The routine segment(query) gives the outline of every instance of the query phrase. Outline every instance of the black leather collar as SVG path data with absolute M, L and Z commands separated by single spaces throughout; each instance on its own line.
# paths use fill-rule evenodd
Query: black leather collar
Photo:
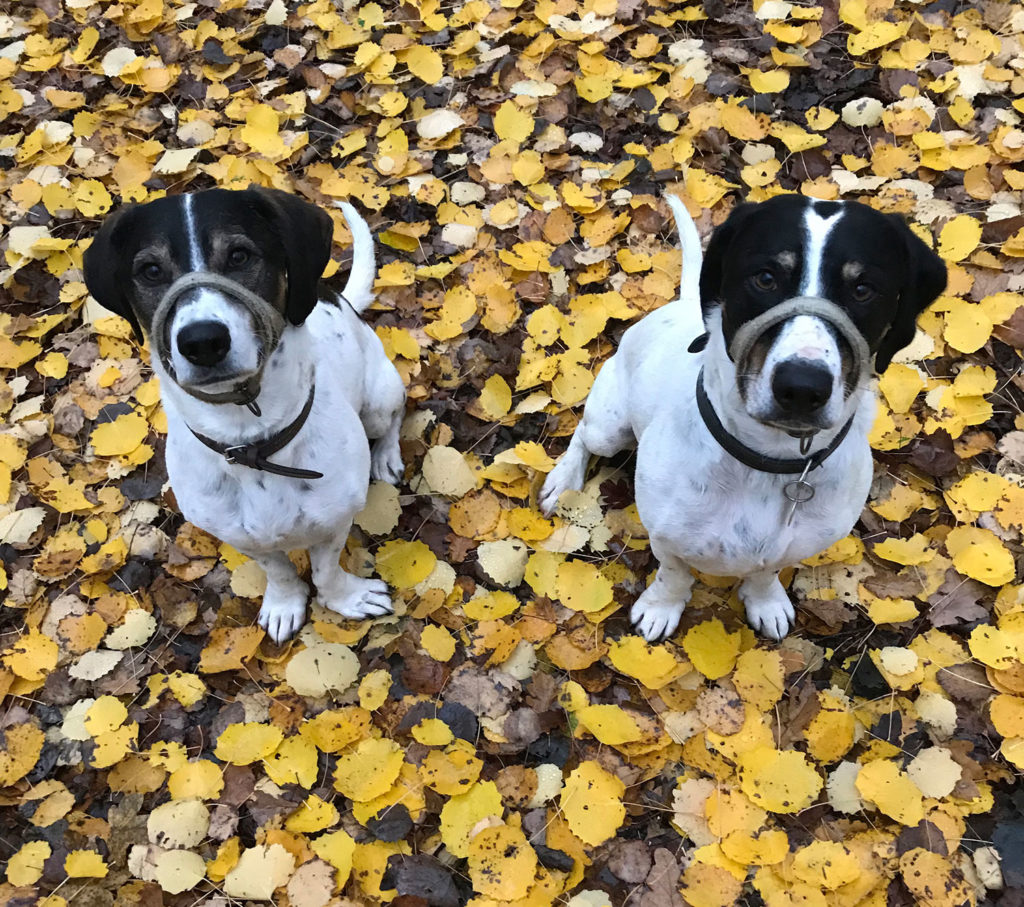
M 266 439 L 241 445 L 227 445 L 213 440 L 191 429 L 193 435 L 208 448 L 222 455 L 229 464 L 240 465 L 256 470 L 293 478 L 315 479 L 323 477 L 322 473 L 315 471 L 286 466 L 270 462 L 267 458 L 282 449 L 297 436 L 311 412 L 315 391 L 315 383 L 311 388 L 305 405 L 295 420 L 283 429 Z
M 835 436 L 828 446 L 804 458 L 777 458 L 762 454 L 746 446 L 726 430 L 710 402 L 705 389 L 702 368 L 698 376 L 696 386 L 696 397 L 699 411 L 705 425 L 722 448 L 734 458 L 750 468 L 763 472 L 782 475 L 801 474 L 820 467 L 824 462 L 840 445 L 847 435 L 853 423 L 852 416 Z

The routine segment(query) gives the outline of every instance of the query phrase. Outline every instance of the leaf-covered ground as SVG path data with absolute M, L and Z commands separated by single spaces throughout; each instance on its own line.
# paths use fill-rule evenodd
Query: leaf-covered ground
M 261 898 L 296 907 L 390 902 L 402 905 L 789 905 L 1024 904 L 1024 586 L 1017 584 L 1024 509 L 1024 394 L 1019 351 L 1024 345 L 1024 8 L 1013 2 L 846 0 L 823 3 L 644 0 L 410 0 L 404 3 L 259 0 L 29 0 L 0 4 L 0 557 L 0 695 L 0 855 L 8 861 L 0 901 L 13 905 L 219 905 Z M 737 200 L 790 192 L 860 201 L 907 217 L 950 263 L 948 293 L 921 319 L 918 340 L 882 378 L 873 495 L 854 534 L 787 578 L 800 607 L 799 630 L 779 646 L 759 641 L 743 624 L 730 579 L 703 577 L 676 637 L 654 648 L 629 633 L 628 608 L 655 568 L 633 502 L 630 457 L 609 463 L 549 522 L 535 508 L 537 487 L 567 442 L 594 376 L 627 325 L 675 297 L 679 255 L 663 194 L 681 193 L 706 235 Z M 165 426 L 147 352 L 85 294 L 81 252 L 112 207 L 173 192 L 253 182 L 290 190 L 329 208 L 337 221 L 336 271 L 349 239 L 336 202 L 354 198 L 380 239 L 379 303 L 369 316 L 409 387 L 402 487 L 375 486 L 345 555 L 352 570 L 381 575 L 395 588 L 395 617 L 353 626 L 316 607 L 298 639 L 279 650 L 254 625 L 262 578 L 251 562 L 180 519 L 161 463 Z

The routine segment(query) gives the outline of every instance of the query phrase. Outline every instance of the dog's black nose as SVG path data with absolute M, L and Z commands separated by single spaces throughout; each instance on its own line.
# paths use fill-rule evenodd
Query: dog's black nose
M 830 399 L 832 388 L 832 375 L 828 368 L 817 362 L 804 359 L 783 361 L 775 370 L 772 381 L 772 392 L 780 408 L 787 414 L 809 414 L 821 408 Z
M 222 322 L 211 320 L 191 322 L 180 329 L 177 336 L 177 345 L 180 352 L 189 362 L 199 366 L 212 366 L 222 361 L 230 350 L 231 342 L 229 329 Z

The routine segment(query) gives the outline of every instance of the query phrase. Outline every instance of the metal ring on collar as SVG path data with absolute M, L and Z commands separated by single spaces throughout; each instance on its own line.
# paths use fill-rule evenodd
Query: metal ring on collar
M 729 347 L 730 356 L 738 365 L 745 361 L 756 341 L 770 328 L 797 315 L 807 315 L 817 317 L 833 326 L 847 342 L 853 354 L 856 373 L 862 380 L 870 366 L 871 352 L 862 334 L 843 310 L 833 302 L 817 297 L 797 297 L 779 304 L 744 324 L 737 330 Z
M 264 299 L 236 281 L 214 272 L 190 272 L 177 279 L 166 291 L 154 313 L 150 338 L 152 346 L 161 363 L 171 376 L 175 375 L 171 354 L 165 343 L 166 329 L 180 298 L 194 288 L 209 288 L 218 290 L 242 304 L 254 317 L 258 334 L 265 340 L 265 350 L 274 349 L 285 327 L 283 315 Z M 263 357 L 256 374 L 249 377 L 236 390 L 218 394 L 208 394 L 194 389 L 182 388 L 192 395 L 207 402 L 220 403 L 249 403 L 258 396 L 262 372 L 266 357 Z

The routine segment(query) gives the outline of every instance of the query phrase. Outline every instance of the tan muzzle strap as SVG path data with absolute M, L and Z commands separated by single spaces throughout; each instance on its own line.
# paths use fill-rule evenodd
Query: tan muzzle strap
M 866 378 L 871 362 L 871 353 L 866 340 L 843 309 L 834 303 L 818 297 L 797 297 L 779 304 L 744 324 L 736 332 L 728 350 L 731 359 L 741 368 L 756 342 L 771 328 L 800 315 L 816 317 L 833 327 L 849 346 L 854 360 L 854 373 L 858 379 L 858 383 Z
M 285 327 L 285 322 L 281 313 L 264 299 L 236 281 L 214 272 L 198 271 L 183 275 L 170 286 L 158 305 L 153 318 L 151 333 L 151 345 L 164 368 L 176 380 L 171 353 L 165 340 L 170 322 L 181 298 L 193 290 L 200 288 L 217 290 L 242 305 L 255 318 L 256 332 L 263 342 L 263 351 L 257 372 L 231 390 L 220 393 L 206 393 L 195 388 L 181 387 L 185 392 L 202 401 L 216 404 L 231 403 L 249 406 L 257 416 L 260 412 L 254 401 L 259 395 L 263 369 L 269 352 L 275 348 Z

